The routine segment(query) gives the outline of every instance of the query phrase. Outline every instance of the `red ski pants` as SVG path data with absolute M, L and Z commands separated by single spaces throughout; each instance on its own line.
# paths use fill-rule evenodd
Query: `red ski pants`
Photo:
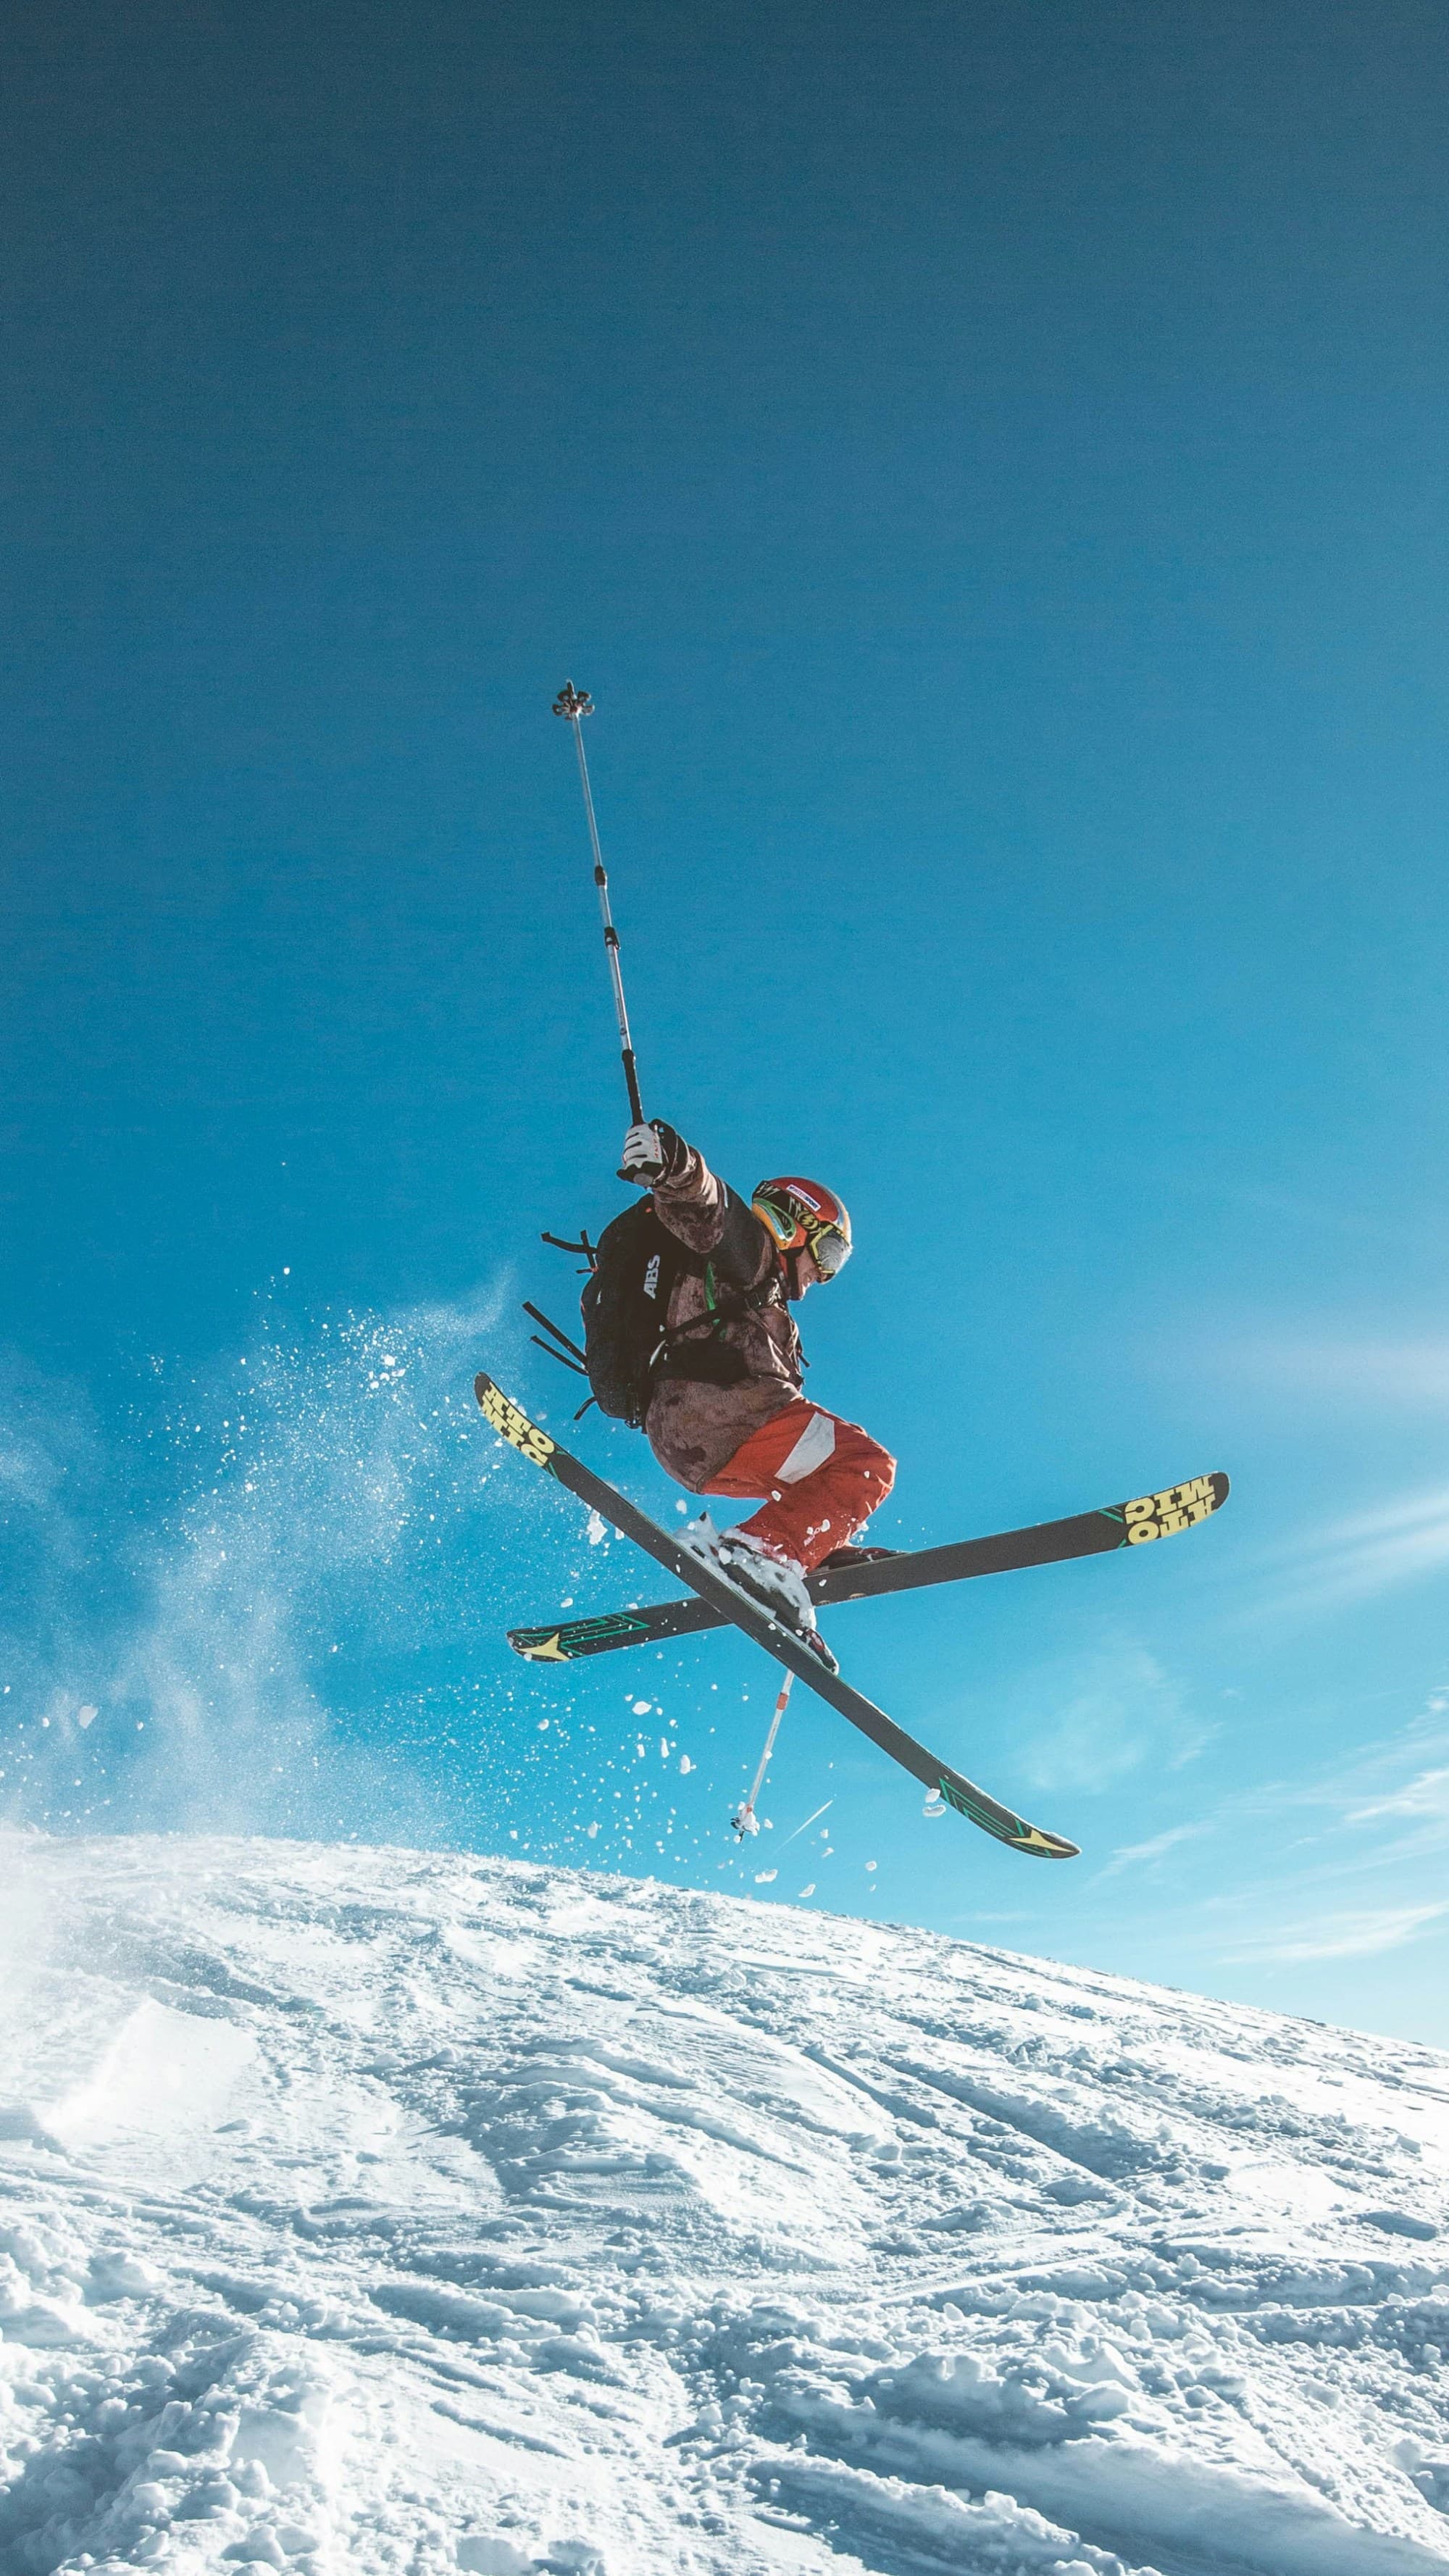
M 751 1434 L 701 1490 L 710 1494 L 769 1498 L 740 1528 L 810 1572 L 838 1546 L 846 1544 L 892 1489 L 895 1459 L 861 1429 L 799 1398 Z

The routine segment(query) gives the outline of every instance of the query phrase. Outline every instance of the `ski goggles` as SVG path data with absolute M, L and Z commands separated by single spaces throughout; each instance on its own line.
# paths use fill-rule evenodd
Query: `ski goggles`
M 838 1274 L 851 1254 L 852 1246 L 849 1236 L 838 1223 L 831 1221 L 815 1227 L 805 1226 L 806 1242 L 816 1269 L 823 1278 L 831 1278 Z

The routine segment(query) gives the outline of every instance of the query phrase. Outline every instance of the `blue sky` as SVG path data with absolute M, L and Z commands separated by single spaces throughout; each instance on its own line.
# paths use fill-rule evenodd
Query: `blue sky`
M 4 979 L 0 1002 L 2 1797 L 39 1824 L 221 1824 L 451 1841 L 639 1870 L 900 1919 L 1374 2027 L 1447 2040 L 1449 1340 L 1444 1327 L 1445 40 L 1431 9 L 790 7 L 521 9 L 50 12 L 16 38 L 4 112 Z M 486 1437 L 470 1402 L 480 1363 L 560 1426 L 568 1387 L 529 1346 L 518 1298 L 566 1307 L 569 1270 L 536 1237 L 611 1213 L 622 1096 L 570 746 L 548 703 L 567 672 L 599 701 L 589 743 L 647 1095 L 745 1187 L 769 1167 L 819 1172 L 852 1205 L 858 1257 L 806 1310 L 813 1393 L 883 1436 L 901 1460 L 881 1538 L 908 1545 L 1053 1515 L 1224 1465 L 1236 1490 L 1220 1522 L 1168 1548 L 840 1613 L 831 1634 L 851 1676 L 964 1768 L 1085 1846 L 1081 1863 L 1033 1872 L 920 1803 L 821 1709 L 791 1711 L 760 1845 L 738 1864 L 724 1827 L 768 1712 L 769 1671 L 728 1640 L 554 1680 L 513 1662 L 504 1622 L 640 1596 L 653 1582 Z M 589 1416 L 580 1451 L 664 1512 L 672 1498 L 639 1441 Z

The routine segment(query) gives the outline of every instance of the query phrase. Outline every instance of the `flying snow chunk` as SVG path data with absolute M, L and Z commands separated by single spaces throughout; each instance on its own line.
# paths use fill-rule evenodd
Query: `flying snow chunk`
M 587 1535 L 589 1546 L 597 1546 L 607 1537 L 606 1523 L 596 1509 L 591 1509 L 587 1520 Z

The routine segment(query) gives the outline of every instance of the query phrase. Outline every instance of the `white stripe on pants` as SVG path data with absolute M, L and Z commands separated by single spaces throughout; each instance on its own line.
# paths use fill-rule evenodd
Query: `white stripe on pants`
M 821 1466 L 833 1455 L 835 1448 L 835 1421 L 830 1415 L 817 1411 L 775 1473 L 775 1482 L 786 1485 L 797 1484 Z

